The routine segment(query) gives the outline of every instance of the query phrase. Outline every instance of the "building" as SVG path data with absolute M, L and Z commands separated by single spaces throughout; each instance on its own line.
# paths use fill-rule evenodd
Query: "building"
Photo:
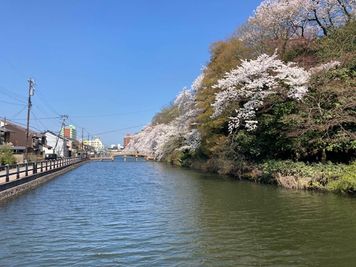
M 47 142 L 47 146 L 44 150 L 45 154 L 57 154 L 57 156 L 62 157 L 66 157 L 70 156 L 69 148 L 67 144 L 67 139 L 51 131 L 47 131 L 43 134 L 45 134 Z
M 61 136 L 65 137 L 66 138 L 76 140 L 77 138 L 77 134 L 76 127 L 73 125 L 68 125 L 70 126 L 65 126 L 61 131 Z
M 110 150 L 122 150 L 123 148 L 121 144 L 111 144 L 110 146 Z
M 29 134 L 28 143 L 27 140 L 27 129 L 17 124 L 7 120 L 0 120 L 0 145 L 5 145 L 10 147 L 14 152 L 18 162 L 24 161 L 24 154 L 27 147 L 28 155 L 29 160 L 35 160 L 43 158 L 44 149 L 47 144 L 46 137 L 43 133 L 36 132 L 30 129 Z
M 78 157 L 79 155 L 83 155 L 85 151 L 84 150 L 84 146 L 83 148 L 82 143 L 77 140 L 72 139 L 68 139 L 70 140 L 67 140 L 67 146 L 69 150 L 69 157 Z
M 100 138 L 96 137 L 94 139 L 88 140 L 83 140 L 84 145 L 90 146 L 94 148 L 95 152 L 100 152 L 104 150 L 104 146 Z
M 95 150 L 92 146 L 85 144 L 83 144 L 83 151 L 84 149 L 83 154 L 86 155 L 91 155 L 95 154 Z
M 11 131 L 10 130 L 5 127 L 7 126 L 0 126 L 0 145 L 7 145 L 10 141 L 10 135 Z
M 130 134 L 126 134 L 126 136 L 124 138 L 124 143 L 123 141 L 124 145 L 124 148 L 126 148 L 130 142 L 133 138 L 134 137 Z

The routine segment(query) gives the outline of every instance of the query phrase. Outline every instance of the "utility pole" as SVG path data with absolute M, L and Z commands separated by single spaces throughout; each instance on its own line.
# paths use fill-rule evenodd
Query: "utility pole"
M 81 133 L 81 151 L 82 149 L 81 153 L 84 154 L 84 138 L 83 140 L 84 136 L 84 128 L 82 128 Z
M 88 131 L 87 139 L 88 143 L 87 141 L 88 147 L 87 148 L 88 152 L 92 152 L 91 147 L 91 143 L 89 138 L 90 138 L 89 132 Z
M 62 150 L 64 154 L 65 152 L 66 140 L 64 136 L 64 132 L 65 122 L 67 118 L 68 120 L 68 115 L 62 115 L 60 116 L 62 120 L 61 127 L 59 131 L 55 146 L 54 145 L 53 152 L 54 154 L 58 144 L 58 142 L 63 128 L 63 143 Z
M 82 143 L 81 141 L 82 150 L 84 150 L 84 138 L 83 140 L 84 136 L 84 129 L 83 127 L 81 133 L 81 137 Z
M 26 141 L 25 158 L 26 162 L 28 161 L 28 157 L 29 141 L 29 137 L 30 119 L 30 113 L 32 105 L 31 98 L 34 94 L 34 84 L 35 84 L 34 80 L 30 78 L 28 81 L 29 86 L 28 89 L 28 101 L 27 114 L 27 118 L 26 135 Z

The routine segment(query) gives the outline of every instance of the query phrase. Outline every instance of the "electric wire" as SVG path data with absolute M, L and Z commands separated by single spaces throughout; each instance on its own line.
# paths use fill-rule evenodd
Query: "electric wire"
M 0 100 L 0 102 L 9 104 L 14 105 L 24 106 L 21 110 L 12 116 L 13 118 L 19 125 L 25 125 L 19 122 L 27 119 L 17 119 L 17 116 L 21 114 L 26 108 L 26 98 L 15 93 L 7 89 L 0 85 L 0 93 L 15 100 L 20 102 L 22 104 Z M 34 111 L 30 111 L 34 118 L 33 120 L 38 122 L 42 127 L 46 128 L 46 127 L 42 120 L 55 120 L 61 118 L 61 114 L 46 101 L 41 92 L 36 90 L 36 94 L 41 103 L 50 111 L 56 115 L 55 117 L 37 117 Z M 117 116 L 122 116 L 150 111 L 155 108 L 151 108 L 142 110 L 122 113 L 118 113 L 104 114 L 71 116 L 71 118 L 97 118 Z M 90 137 L 108 134 L 136 128 L 146 126 L 144 125 L 139 125 L 127 127 L 119 129 L 113 130 L 92 134 L 84 127 L 82 127 L 74 122 L 70 118 L 70 122 L 74 125 L 83 129 Z M 27 77 L 24 73 L 17 68 L 14 64 L 2 56 L 0 55 L 3 60 L 7 62 L 10 67 L 14 70 L 16 74 L 23 78 Z M 37 104 L 36 109 L 40 109 L 41 113 L 48 113 L 43 111 Z M 40 130 L 37 128 L 32 126 L 33 129 Z
M 38 118 L 37 119 L 35 118 L 34 120 L 55 120 L 61 118 L 59 117 L 42 117 Z M 17 121 L 25 121 L 28 119 L 24 118 L 17 119 L 15 118 L 9 118 L 10 120 Z
M 38 98 L 43 105 L 44 106 L 50 111 L 54 114 L 58 116 L 60 116 L 60 113 L 58 112 L 57 111 L 53 106 L 49 104 L 49 101 L 46 101 L 42 94 L 40 90 L 38 90 L 37 93 Z
M 123 116 L 132 114 L 136 114 L 145 112 L 149 111 L 156 110 L 156 108 L 148 108 L 150 109 L 138 110 L 122 113 L 114 113 L 106 114 L 88 115 L 81 115 L 75 116 L 77 115 L 71 115 L 71 118 L 99 118 L 106 117 L 119 116 Z
M 42 130 L 36 127 L 31 125 L 30 130 L 31 132 L 31 130 L 35 130 L 39 132 L 43 131 Z M 17 122 L 15 123 L 21 126 L 26 129 L 27 125 L 23 123 Z M 13 120 L 6 118 L 6 120 L 10 122 L 14 122 Z
M 154 108 L 150 108 L 148 109 L 138 110 L 130 112 L 120 113 L 101 114 L 91 115 L 83 115 L 71 116 L 70 120 L 71 124 L 83 129 L 83 132 L 86 132 L 89 138 L 96 136 L 100 137 L 100 136 L 108 134 L 136 128 L 146 126 L 144 125 L 139 125 L 133 126 L 112 130 L 97 133 L 93 134 L 87 130 L 87 127 L 83 127 L 73 121 L 72 118 L 99 118 L 115 116 L 122 116 L 131 114 L 135 114 L 150 111 Z M 26 103 L 23 97 L 14 93 L 7 89 L 2 86 L 0 86 L 1 91 L 0 92 L 5 95 L 20 102 L 18 103 L 2 100 L 0 102 L 13 105 L 24 106 L 20 111 L 16 113 L 8 120 L 12 121 L 16 121 L 19 125 L 25 125 L 19 122 L 22 121 L 26 121 L 26 118 L 17 118 L 26 108 Z M 44 107 L 52 113 L 53 113 L 57 116 L 49 117 L 38 117 L 32 109 L 31 113 L 33 117 L 32 121 L 35 121 L 39 124 L 44 128 L 44 130 L 49 128 L 43 123 L 43 120 L 56 120 L 61 118 L 61 117 L 57 110 L 46 101 L 40 92 L 41 91 L 37 91 L 36 95 Z M 33 105 L 42 113 L 49 114 L 38 105 Z M 36 127 L 31 126 L 33 129 L 42 131 Z
M 35 113 L 33 113 L 35 112 L 31 110 L 31 113 L 38 123 L 43 127 L 43 131 L 47 129 L 49 128 L 45 126 L 40 119 L 38 119 Z
M 93 139 L 94 135 L 90 134 L 92 133 L 90 132 L 85 128 L 87 127 L 84 127 L 79 124 L 78 124 L 71 119 L 71 117 L 69 117 L 68 120 L 72 125 L 76 125 L 76 127 L 81 128 L 82 128 L 84 133 L 84 130 L 87 134 L 87 137 L 89 134 L 89 140 L 91 136 Z M 83 138 L 84 140 L 84 137 Z
M 3 60 L 4 61 L 12 68 L 19 77 L 21 77 L 22 80 L 23 78 L 28 76 L 18 68 L 9 60 L 2 55 L 0 55 L 0 56 Z
M 0 100 L 1 103 L 5 103 L 6 104 L 19 106 L 23 106 L 26 104 L 21 104 L 17 103 L 4 100 Z
M 13 100 L 19 101 L 20 103 L 25 104 L 26 104 L 26 100 L 25 97 L 19 95 L 15 93 L 10 90 L 6 89 L 4 86 L 0 86 L 0 92 L 1 94 L 6 96 Z
M 142 124 L 140 125 L 132 126 L 124 128 L 113 130 L 106 131 L 104 132 L 97 133 L 94 135 L 105 135 L 110 133 L 119 132 L 131 129 L 133 129 L 146 126 L 147 124 L 142 125 Z
M 24 105 L 21 110 L 16 113 L 10 117 L 16 119 L 18 115 L 19 116 L 27 107 L 28 106 Z

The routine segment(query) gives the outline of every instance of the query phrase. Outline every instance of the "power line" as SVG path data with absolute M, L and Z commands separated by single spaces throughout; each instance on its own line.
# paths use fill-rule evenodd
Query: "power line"
M 20 111 L 11 116 L 13 118 L 15 118 L 23 112 L 23 111 L 28 107 L 24 105 Z
M 18 74 L 21 79 L 25 79 L 23 78 L 27 77 L 27 75 L 14 65 L 11 61 L 4 57 L 5 56 L 0 55 L 1 58 L 8 63 L 8 64 L 16 73 L 17 74 Z
M 20 102 L 24 104 L 26 104 L 26 101 L 24 97 L 19 95 L 15 93 L 10 90 L 6 89 L 4 86 L 0 86 L 0 93 L 7 96 L 8 97 L 15 100 Z
M 0 102 L 9 104 L 13 105 L 17 105 L 21 106 L 24 105 L 24 108 L 15 114 L 10 120 L 20 122 L 18 121 L 23 121 L 27 120 L 29 123 L 29 118 L 31 113 L 33 116 L 33 121 L 37 121 L 42 127 L 46 128 L 46 125 L 41 121 L 46 120 L 56 120 L 63 117 L 50 105 L 48 101 L 45 100 L 41 93 L 37 92 L 37 96 L 40 101 L 45 108 L 55 114 L 57 116 L 38 117 L 33 110 L 29 109 L 28 114 L 28 118 L 15 118 L 23 112 L 26 107 L 25 105 L 26 103 L 22 100 L 22 96 L 19 96 L 8 90 L 2 87 L 3 94 L 20 102 L 21 103 L 9 102 L 11 101 L 0 100 Z M 72 122 L 72 118 L 99 118 L 117 116 L 123 116 L 131 114 L 135 114 L 149 111 L 155 108 L 150 108 L 146 109 L 140 110 L 135 110 L 130 112 L 118 113 L 100 114 L 71 116 L 71 123 L 82 129 L 83 133 L 84 131 L 88 134 L 88 138 L 96 136 L 99 136 L 108 134 L 136 128 L 145 126 L 143 125 L 139 125 L 112 130 L 97 133 L 93 134 L 87 130 L 87 128 L 81 126 L 73 121 Z M 35 107 L 40 110 L 41 113 L 46 113 L 40 106 L 36 105 Z M 32 103 L 30 101 L 27 106 L 32 107 Z M 61 129 L 63 126 L 63 121 L 62 123 Z M 33 88 L 30 85 L 29 88 Z M 30 89 L 28 90 L 34 90 Z
M 46 110 L 48 109 L 45 109 L 40 106 L 36 104 L 34 104 L 33 107 L 38 110 L 41 114 L 44 114 L 44 116 L 51 117 L 52 114 L 48 114 L 50 113 Z
M 38 97 L 39 99 L 45 107 L 53 113 L 58 116 L 61 116 L 59 112 L 55 111 L 57 110 L 55 109 L 50 105 L 48 101 L 45 100 L 41 93 L 41 91 L 38 92 Z
M 6 101 L 4 100 L 0 100 L 1 103 L 9 104 L 10 105 L 25 106 L 25 104 L 21 104 L 13 102 Z
M 29 130 L 35 130 L 39 132 L 43 131 L 42 130 L 32 125 L 31 124 L 31 129 Z M 20 127 L 26 128 L 26 124 L 22 123 L 16 122 L 16 124 L 22 126 Z M 15 123 L 14 122 L 14 121 L 10 119 L 6 118 L 6 122 L 7 121 Z M 5 121 L 5 118 L 3 118 L 4 119 Z
M 82 125 L 76 123 L 70 118 L 68 118 L 68 120 L 71 124 L 77 126 L 75 127 L 81 128 L 83 132 L 82 135 L 82 139 L 84 135 L 84 130 L 87 134 L 87 138 L 88 136 L 87 140 L 90 140 L 90 137 L 94 138 L 92 137 L 96 136 L 90 132 L 85 128 L 87 127 L 80 126 Z
M 31 113 L 35 119 L 37 122 L 38 120 L 38 122 L 43 128 L 43 130 L 47 130 L 46 129 L 48 130 L 48 127 L 45 126 L 40 119 L 38 119 L 35 113 L 33 112 L 35 111 L 31 111 Z
M 56 120 L 60 118 L 60 116 L 56 116 L 58 117 L 46 117 L 34 118 L 34 120 Z M 14 118 L 10 118 L 10 120 L 15 121 L 25 121 L 28 120 L 24 118 L 18 119 Z
M 140 127 L 142 127 L 146 126 L 146 124 L 144 125 L 138 125 L 124 128 L 113 130 L 102 132 L 94 134 L 95 135 L 103 135 L 111 133 L 118 132 L 126 130 L 133 129 Z
M 156 108 L 149 108 L 151 109 L 138 110 L 129 112 L 121 113 L 102 114 L 92 115 L 84 115 L 72 116 L 71 114 L 71 118 L 98 118 L 105 117 L 118 116 L 122 116 L 127 115 L 140 113 L 149 111 L 154 110 L 156 110 Z

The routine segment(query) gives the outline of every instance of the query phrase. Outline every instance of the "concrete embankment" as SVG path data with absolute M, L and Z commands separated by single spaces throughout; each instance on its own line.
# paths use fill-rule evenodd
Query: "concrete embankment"
M 35 174 L 16 180 L 11 181 L 7 183 L 0 185 L 0 202 L 5 200 L 11 198 L 15 197 L 20 194 L 35 188 L 53 179 L 58 176 L 62 175 L 88 162 L 87 160 L 84 160 L 71 165 L 69 165 L 39 173 Z

